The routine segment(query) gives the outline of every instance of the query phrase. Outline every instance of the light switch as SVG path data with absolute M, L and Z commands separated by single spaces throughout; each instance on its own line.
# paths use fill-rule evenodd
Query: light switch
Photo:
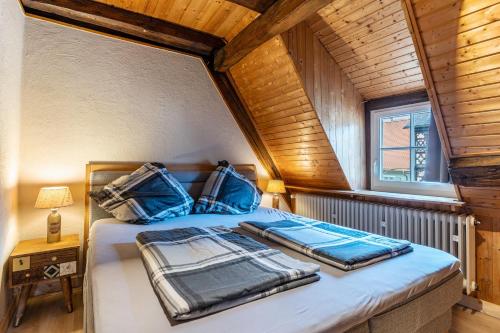
M 30 268 L 30 257 L 29 256 L 23 257 L 13 258 L 13 272 L 14 272 L 31 269 Z

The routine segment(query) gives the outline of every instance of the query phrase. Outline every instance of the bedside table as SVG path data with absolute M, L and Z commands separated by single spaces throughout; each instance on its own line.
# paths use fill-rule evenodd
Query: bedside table
M 78 235 L 69 235 L 61 237 L 61 241 L 53 243 L 47 243 L 46 238 L 33 239 L 19 242 L 9 257 L 9 282 L 11 288 L 20 287 L 21 291 L 17 308 L 15 315 L 14 326 L 18 327 L 26 308 L 26 303 L 28 299 L 33 285 L 39 282 L 59 279 L 62 287 L 66 307 L 68 312 L 72 312 L 73 308 L 72 301 L 72 292 L 71 277 L 77 275 L 79 264 L 79 253 L 80 243 Z

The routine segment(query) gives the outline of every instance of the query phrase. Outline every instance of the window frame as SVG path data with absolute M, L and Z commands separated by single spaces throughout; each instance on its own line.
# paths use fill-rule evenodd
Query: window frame
M 433 196 L 456 198 L 455 186 L 449 183 L 427 182 L 416 182 L 412 180 L 408 182 L 396 181 L 386 181 L 380 180 L 381 162 L 381 151 L 380 143 L 382 140 L 382 134 L 380 126 L 380 118 L 392 115 L 396 115 L 408 113 L 413 113 L 430 110 L 431 106 L 429 102 L 421 102 L 412 104 L 374 110 L 370 112 L 370 131 L 371 145 L 370 149 L 371 153 L 370 169 L 371 177 L 371 190 L 376 191 L 409 194 Z M 410 148 L 413 141 L 413 127 L 411 130 Z M 413 165 L 410 162 L 410 167 Z M 410 150 L 411 157 L 411 147 Z

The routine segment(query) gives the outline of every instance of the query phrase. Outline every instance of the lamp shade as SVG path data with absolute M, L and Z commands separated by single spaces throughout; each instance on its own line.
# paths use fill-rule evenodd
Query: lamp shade
M 73 199 L 70 191 L 67 186 L 61 186 L 57 187 L 45 187 L 41 188 L 39 193 L 35 204 L 35 208 L 56 208 L 68 206 L 73 204 Z
M 269 180 L 267 187 L 267 192 L 272 193 L 285 193 L 286 191 L 284 182 L 281 180 Z

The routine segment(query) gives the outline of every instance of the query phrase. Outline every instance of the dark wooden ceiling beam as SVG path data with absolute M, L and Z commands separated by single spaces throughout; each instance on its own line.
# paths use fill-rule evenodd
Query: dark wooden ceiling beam
M 134 39 L 141 39 L 176 50 L 205 57 L 211 55 L 215 49 L 222 48 L 225 44 L 224 40 L 216 36 L 179 25 L 154 18 L 101 3 L 89 0 L 21 0 L 24 8 L 27 13 L 103 32 Z
M 276 0 L 226 0 L 228 1 L 239 5 L 248 8 L 257 12 L 262 13 L 266 11 Z
M 222 72 L 226 71 L 232 66 L 238 62 L 255 49 L 273 37 L 286 31 L 315 13 L 323 7 L 331 3 L 331 0 L 278 0 L 266 11 L 251 23 L 225 46 L 217 51 L 214 60 L 214 67 L 216 71 Z
M 463 157 L 461 158 L 452 158 L 450 162 L 449 170 L 453 183 L 454 184 L 469 187 L 500 187 L 500 155 L 493 155 L 491 156 Z

